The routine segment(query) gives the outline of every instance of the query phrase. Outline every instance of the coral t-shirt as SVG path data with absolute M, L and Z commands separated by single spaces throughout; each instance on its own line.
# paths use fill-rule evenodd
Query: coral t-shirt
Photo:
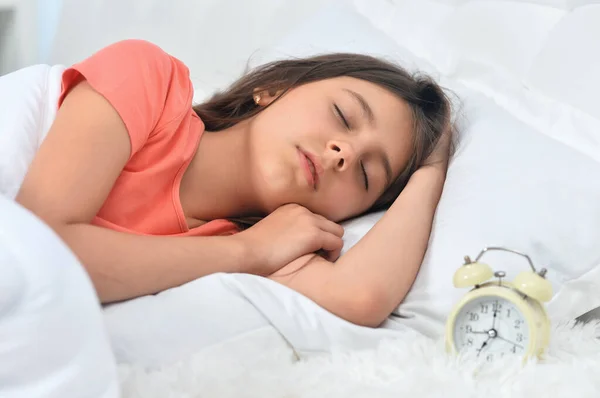
M 127 129 L 131 144 L 131 155 L 105 202 L 91 223 L 118 231 L 149 235 L 184 235 L 203 236 L 231 234 L 237 231 L 236 225 L 226 220 L 214 220 L 192 229 L 188 227 L 180 200 L 179 192 L 181 180 L 195 153 L 205 125 L 192 109 L 193 88 L 188 69 L 182 62 L 166 53 L 154 44 L 140 40 L 126 40 L 111 45 L 64 71 L 62 79 L 62 91 L 58 105 L 75 85 L 84 80 L 108 100 L 121 117 Z

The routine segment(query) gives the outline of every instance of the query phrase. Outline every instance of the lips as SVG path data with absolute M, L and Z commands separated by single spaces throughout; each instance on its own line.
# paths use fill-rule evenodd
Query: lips
M 319 180 L 319 176 L 321 169 L 319 164 L 315 157 L 311 154 L 302 150 L 301 148 L 298 148 L 301 163 L 304 170 L 307 181 L 313 188 L 315 190 L 317 189 Z

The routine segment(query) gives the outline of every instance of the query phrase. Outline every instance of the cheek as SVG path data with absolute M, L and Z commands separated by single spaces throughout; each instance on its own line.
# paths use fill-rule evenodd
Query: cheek
M 267 197 L 275 200 L 279 200 L 281 196 L 287 192 L 293 191 L 303 181 L 298 177 L 303 175 L 299 172 L 296 158 L 297 158 L 295 147 L 283 145 L 277 145 L 271 140 L 255 152 L 253 172 L 253 181 L 261 190 L 266 192 Z M 267 144 L 271 146 L 266 148 Z
M 284 97 L 263 111 L 256 117 L 254 125 L 255 134 L 260 135 L 264 141 L 270 139 L 278 141 L 282 140 L 295 143 L 307 139 L 322 138 L 328 127 L 330 125 L 327 118 L 327 107 L 323 106 L 317 106 L 310 101 L 299 101 L 295 98 L 291 97 L 288 98 Z

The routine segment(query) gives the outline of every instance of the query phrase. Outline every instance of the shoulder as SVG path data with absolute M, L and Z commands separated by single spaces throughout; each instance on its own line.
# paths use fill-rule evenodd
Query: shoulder
M 67 69 L 63 75 L 63 88 L 59 101 L 59 106 L 72 89 L 83 80 L 87 81 L 92 88 L 106 99 L 117 112 L 125 124 L 132 141 L 132 154 L 139 150 L 150 136 L 160 130 L 173 121 L 179 119 L 190 111 L 192 104 L 193 88 L 187 66 L 155 44 L 144 40 L 131 39 L 117 42 L 104 47 L 89 57 Z
M 149 76 L 156 75 L 166 78 L 172 78 L 174 74 L 183 75 L 189 78 L 189 70 L 185 64 L 175 57 L 169 54 L 159 46 L 148 41 L 136 39 L 128 39 L 111 44 L 103 48 L 83 62 L 92 63 L 96 65 L 102 64 L 105 68 L 118 67 L 122 72 L 124 76 L 134 77 L 136 75 L 141 78 Z M 133 71 L 138 72 L 133 76 L 128 73 Z
M 71 83 L 79 81 L 81 76 L 89 81 L 95 89 L 102 85 L 105 90 L 113 90 L 129 96 L 138 96 L 150 100 L 154 98 L 158 101 L 165 98 L 170 92 L 176 92 L 185 99 L 193 90 L 189 70 L 183 62 L 167 53 L 160 46 L 144 40 L 131 39 L 117 42 L 102 48 L 87 58 L 67 69 L 63 75 L 66 79 L 62 83 L 67 86 Z
M 103 48 L 107 49 L 111 48 L 115 50 L 135 51 L 136 52 L 145 53 L 162 56 L 163 55 L 168 55 L 162 48 L 155 44 L 149 41 L 141 39 L 127 39 L 118 41 Z

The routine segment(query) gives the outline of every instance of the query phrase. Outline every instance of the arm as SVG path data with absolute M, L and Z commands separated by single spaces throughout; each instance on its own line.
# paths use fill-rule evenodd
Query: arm
M 68 223 L 55 221 L 51 226 L 77 255 L 91 278 L 101 302 L 106 303 L 128 299 L 158 292 L 187 283 L 200 277 L 219 272 L 242 272 L 241 266 L 249 263 L 250 254 L 242 244 L 231 236 L 187 237 L 145 236 L 122 233 L 80 222 Z
M 56 119 L 32 164 L 17 197 L 17 201 L 40 217 L 55 230 L 80 259 L 88 272 L 102 301 L 109 302 L 157 292 L 214 272 L 238 271 L 239 264 L 248 264 L 248 254 L 238 241 L 229 237 L 160 237 L 131 235 L 88 225 L 100 208 L 130 156 L 131 148 L 126 127 L 116 111 L 104 97 L 96 92 L 88 83 L 82 82 L 72 89 L 59 109 Z
M 393 310 L 404 299 L 416 277 L 427 247 L 435 210 L 441 194 L 445 178 L 445 164 L 436 164 L 423 167 L 415 172 L 403 191 L 379 222 L 353 247 L 333 264 L 319 256 L 304 256 L 270 277 L 296 290 L 331 312 L 353 323 L 375 327 L 382 323 Z

